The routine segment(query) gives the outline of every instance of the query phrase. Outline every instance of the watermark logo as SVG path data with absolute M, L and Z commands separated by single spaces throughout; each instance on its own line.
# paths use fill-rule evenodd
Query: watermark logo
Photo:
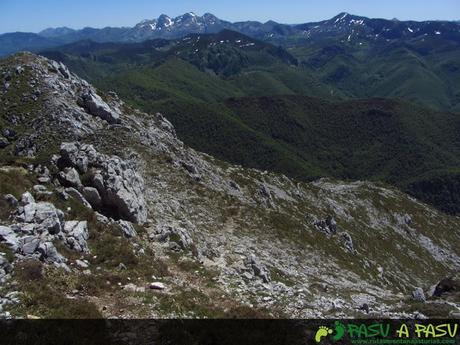
M 334 341 L 338 341 L 342 339 L 345 334 L 346 330 L 346 328 L 344 324 L 343 324 L 339 321 L 335 321 L 335 326 L 333 331 L 333 329 L 326 326 L 320 326 L 316 332 L 315 335 L 315 341 L 316 343 L 320 343 L 322 339 L 331 335 L 332 335 L 332 340 Z
M 351 344 L 455 344 L 458 333 L 458 322 L 421 323 L 413 322 L 412 323 L 404 322 L 399 323 L 395 322 L 391 323 L 348 323 L 346 325 L 340 321 L 335 321 L 334 326 L 319 326 L 314 335 L 314 342 L 319 343 L 326 339 L 333 342 L 337 342 L 341 340 L 345 337 Z

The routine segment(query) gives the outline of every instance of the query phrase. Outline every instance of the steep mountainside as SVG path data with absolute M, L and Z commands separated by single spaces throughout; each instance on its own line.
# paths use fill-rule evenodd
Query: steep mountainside
M 25 317 L 230 317 L 400 316 L 458 316 L 459 220 L 439 212 L 394 189 L 362 181 L 350 182 L 323 179 L 310 183 L 299 182 L 280 175 L 234 166 L 188 148 L 176 136 L 173 126 L 159 114 L 151 115 L 135 110 L 125 104 L 113 93 L 101 94 L 90 85 L 69 72 L 64 65 L 30 54 L 21 54 L 0 61 L 0 75 L 2 79 L 0 118 L 1 131 L 0 172 L 1 309 L 4 316 Z

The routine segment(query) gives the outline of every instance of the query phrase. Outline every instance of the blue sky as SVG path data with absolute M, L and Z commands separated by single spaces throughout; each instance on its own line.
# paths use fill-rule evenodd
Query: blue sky
M 431 19 L 438 20 L 460 20 L 460 0 L 432 0 L 428 1 L 412 0 L 286 0 L 235 0 L 231 1 L 221 0 L 169 0 L 165 1 L 145 0 L 133 0 L 129 1 L 113 0 L 0 0 L 0 32 L 23 31 L 36 32 L 47 27 L 68 26 L 73 28 L 115 26 L 132 26 L 143 19 L 155 18 L 164 13 L 171 16 L 175 16 L 191 11 L 201 15 L 208 11 L 223 19 L 232 21 L 249 20 L 265 21 L 271 19 L 284 23 L 299 23 L 327 19 L 341 12 L 345 12 L 372 17 L 423 20 Z

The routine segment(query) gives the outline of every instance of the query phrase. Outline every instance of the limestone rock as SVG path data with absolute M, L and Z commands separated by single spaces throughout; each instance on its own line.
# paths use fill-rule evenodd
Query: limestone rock
M 251 254 L 247 260 L 247 265 L 253 270 L 254 274 L 255 275 L 261 278 L 265 283 L 269 283 L 271 280 L 269 272 L 265 266 L 265 265 L 261 264 L 260 262 L 254 254 Z
M 355 249 L 353 243 L 353 241 L 351 235 L 347 232 L 342 232 L 340 235 L 343 244 L 348 251 L 352 253 L 355 253 Z
M 68 69 L 62 62 L 58 62 L 53 60 L 50 61 L 51 65 L 54 70 L 55 71 L 60 73 L 63 77 L 67 79 L 70 77 L 70 73 Z
M 33 202 L 29 202 L 34 199 L 29 193 L 25 193 L 22 198 L 22 203 L 27 202 L 23 208 L 19 212 L 17 219 L 22 222 L 27 223 L 34 224 L 37 229 L 41 229 L 41 231 L 45 231 L 45 230 L 51 234 L 56 234 L 60 232 L 62 228 L 62 223 L 64 215 L 60 210 L 56 209 L 54 205 L 50 203 L 46 202 L 41 202 L 37 203 Z
M 40 253 L 41 255 L 40 259 L 47 262 L 56 263 L 62 263 L 66 261 L 64 257 L 60 254 L 58 252 L 53 243 L 49 241 L 45 242 L 41 242 L 36 249 L 36 251 Z
M 89 238 L 89 234 L 87 225 L 87 221 L 66 221 L 64 225 L 63 231 L 65 235 L 65 242 L 70 248 L 75 250 L 79 252 L 88 252 L 89 250 L 87 244 L 87 239 Z
M 19 248 L 20 242 L 19 244 L 19 239 L 13 230 L 9 227 L 4 226 L 0 226 L 0 242 L 5 243 L 15 251 Z
M 120 227 L 122 231 L 124 236 L 127 238 L 131 238 L 136 236 L 137 234 L 133 226 L 130 222 L 122 220 L 118 220 L 117 223 Z
M 85 268 L 85 269 L 89 267 L 88 263 L 84 262 L 86 261 L 78 260 L 78 258 L 75 262 L 77 266 L 82 267 L 80 268 Z
M 31 203 L 35 203 L 35 200 L 31 193 L 27 192 L 25 192 L 21 197 L 21 205 L 26 205 Z
M 166 287 L 163 283 L 159 282 L 154 282 L 149 285 L 149 287 L 150 289 L 155 290 L 165 290 L 166 288 Z
M 334 218 L 330 216 L 329 215 L 326 219 L 322 220 L 318 220 L 314 222 L 315 227 L 319 230 L 323 232 L 328 235 L 332 235 L 336 234 L 338 230 L 337 228 L 337 224 Z
M 141 287 L 134 285 L 136 284 L 130 283 L 123 286 L 123 289 L 130 292 L 145 292 L 145 287 Z
M 63 171 L 59 172 L 58 177 L 61 184 L 66 187 L 71 187 L 78 188 L 82 187 L 82 185 L 78 171 L 74 168 L 65 168 Z
M 81 97 L 79 100 L 79 105 L 83 107 L 89 114 L 99 117 L 104 120 L 111 124 L 120 123 L 120 115 L 119 111 L 111 108 L 108 104 L 104 102 L 100 96 L 96 94 L 89 90 L 81 95 Z
M 90 168 L 92 169 L 91 186 L 97 190 L 101 199 L 102 208 L 109 210 L 116 215 L 116 218 L 127 220 L 134 223 L 144 223 L 147 218 L 147 210 L 143 192 L 144 192 L 144 182 L 142 178 L 134 169 L 132 165 L 116 156 L 109 156 L 98 153 L 92 145 L 87 145 L 76 143 L 63 143 L 61 146 L 61 157 L 59 165 L 63 169 L 70 167 L 78 168 L 80 171 L 85 172 Z M 93 189 L 90 193 L 94 194 Z
M 38 247 L 40 243 L 40 241 L 37 237 L 33 236 L 27 236 L 23 238 L 22 238 L 20 242 L 20 251 L 23 255 L 28 256 L 34 254 Z
M 418 287 L 412 292 L 412 296 L 415 301 L 422 302 L 426 302 L 426 299 L 425 294 L 422 288 Z

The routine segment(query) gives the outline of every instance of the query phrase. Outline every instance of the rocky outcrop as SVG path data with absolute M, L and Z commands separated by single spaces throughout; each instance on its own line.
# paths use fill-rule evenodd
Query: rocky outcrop
M 100 96 L 90 90 L 89 90 L 82 94 L 77 103 L 84 108 L 89 114 L 99 117 L 104 120 L 111 124 L 120 123 L 120 116 L 121 116 L 119 111 L 111 108 L 108 104 L 104 102 Z
M 425 301 L 426 303 L 426 297 L 424 292 L 422 288 L 418 287 L 412 292 L 412 296 L 415 301 L 424 303 Z
M 135 170 L 134 166 L 130 163 L 116 156 L 109 156 L 98 153 L 92 145 L 87 145 L 74 142 L 72 143 L 63 143 L 60 150 L 61 156 L 58 160 L 57 165 L 64 171 L 71 171 L 75 174 L 86 174 L 86 183 L 90 184 L 81 189 L 84 195 L 92 206 L 102 211 L 112 218 L 127 220 L 134 223 L 144 223 L 147 218 L 147 209 L 144 197 L 144 182 L 142 178 Z M 74 181 L 80 180 L 76 175 Z
M 88 252 L 87 240 L 89 236 L 86 222 L 64 220 L 64 213 L 49 202 L 36 202 L 31 193 L 27 192 L 21 196 L 21 199 L 14 213 L 14 220 L 17 222 L 9 226 L 0 226 L 0 243 L 5 243 L 13 252 L 25 257 L 34 257 L 46 262 L 61 264 L 67 261 L 57 250 L 54 244 L 55 241 L 61 241 L 70 248 L 82 252 Z
M 246 265 L 252 269 L 255 276 L 259 277 L 261 278 L 263 282 L 268 283 L 271 281 L 270 274 L 266 266 L 261 263 L 254 254 L 251 254 L 246 260 Z
M 87 240 L 89 237 L 89 233 L 87 223 L 86 221 L 67 221 L 64 226 L 63 232 L 65 235 L 65 242 L 70 248 L 75 250 L 79 252 L 88 252 Z
M 45 202 L 36 203 L 30 193 L 24 193 L 21 199 L 22 206 L 18 207 L 16 219 L 22 223 L 25 224 L 29 232 L 40 233 L 46 232 L 53 235 L 59 233 L 62 229 L 64 218 L 63 212 L 55 208 L 53 204 Z
M 78 188 L 82 187 L 82 185 L 78 171 L 74 168 L 65 168 L 63 171 L 59 172 L 58 177 L 61 184 L 66 187 L 73 187 Z
M 190 249 L 193 243 L 193 240 L 189 232 L 185 229 L 180 227 L 168 226 L 162 226 L 157 232 L 155 239 L 162 243 L 169 242 L 171 249 L 176 249 L 185 250 Z
M 4 243 L 8 246 L 14 251 L 16 251 L 19 247 L 19 239 L 15 232 L 9 227 L 4 226 L 0 226 L 0 243 Z
M 131 238 L 136 236 L 137 234 L 135 230 L 133 225 L 130 222 L 122 220 L 120 220 L 116 222 L 120 227 L 124 236 L 127 238 Z
M 330 216 L 329 215 L 326 219 L 320 220 L 315 221 L 314 224 L 316 228 L 327 235 L 333 235 L 337 233 L 337 224 L 334 218 Z

